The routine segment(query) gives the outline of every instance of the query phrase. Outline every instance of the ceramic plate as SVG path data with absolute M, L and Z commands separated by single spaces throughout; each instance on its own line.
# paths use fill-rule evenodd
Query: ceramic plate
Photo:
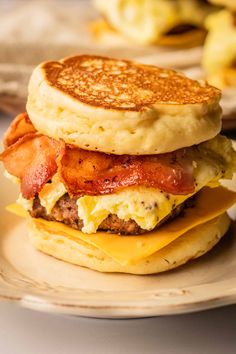
M 1 214 L 0 225 L 1 236 L 0 241 L 0 297 L 31 309 L 56 313 L 94 317 L 113 318 L 129 318 L 175 314 L 196 311 L 236 303 L 236 237 L 236 225 L 232 224 L 231 229 L 220 244 L 205 256 L 173 271 L 159 275 L 145 276 L 140 276 L 117 274 L 104 274 L 84 268 L 68 264 L 36 251 L 29 242 L 27 235 L 27 230 L 25 221 L 5 211 L 5 206 L 15 200 L 17 195 L 17 188 L 9 181 L 4 178 L 0 169 L 0 183 L 1 187 L 0 210 Z

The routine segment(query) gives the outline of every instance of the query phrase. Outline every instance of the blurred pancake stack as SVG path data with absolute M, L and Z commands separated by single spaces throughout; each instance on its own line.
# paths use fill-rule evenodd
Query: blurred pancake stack
M 95 36 L 99 41 L 109 43 L 114 43 L 118 42 L 118 37 L 120 42 L 133 42 L 144 45 L 157 45 L 175 47 L 191 47 L 203 44 L 206 33 L 204 26 L 204 22 L 207 16 L 214 11 L 214 7 L 205 1 L 195 0 L 186 1 L 182 0 L 171 1 L 155 0 L 141 1 L 137 0 L 125 1 L 115 0 L 108 2 L 104 0 L 95 0 L 94 5 L 102 15 L 103 19 L 94 23 L 92 28 Z
M 127 58 L 148 64 L 179 70 L 195 79 L 205 80 L 222 90 L 223 122 L 223 129 L 231 129 L 236 128 L 236 105 L 235 101 L 236 87 L 236 2 L 231 0 L 127 0 L 59 1 L 37 1 L 6 2 L 0 3 L 0 19 L 1 23 L 0 42 L 1 46 L 0 57 L 0 110 L 15 113 L 24 110 L 27 94 L 27 83 L 34 66 L 43 61 L 84 53 L 111 56 L 115 58 Z

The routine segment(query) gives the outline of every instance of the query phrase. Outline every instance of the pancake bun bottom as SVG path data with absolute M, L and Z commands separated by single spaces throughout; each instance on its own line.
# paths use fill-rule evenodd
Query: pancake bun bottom
M 206 253 L 215 246 L 227 231 L 230 225 L 230 220 L 226 213 L 215 218 L 192 229 L 167 246 L 152 255 L 133 264 L 122 265 L 110 257 L 100 250 L 84 242 L 77 238 L 66 236 L 53 231 L 49 228 L 43 226 L 32 220 L 30 224 L 30 239 L 33 245 L 39 250 L 58 259 L 74 264 L 82 266 L 102 272 L 117 272 L 143 275 L 163 272 L 177 267 L 193 259 L 197 258 Z M 136 237 L 134 236 L 125 236 L 128 237 Z

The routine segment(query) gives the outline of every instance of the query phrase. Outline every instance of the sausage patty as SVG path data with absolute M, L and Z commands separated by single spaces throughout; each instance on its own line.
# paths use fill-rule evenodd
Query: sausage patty
M 78 216 L 78 208 L 76 202 L 78 198 L 70 198 L 68 194 L 66 194 L 60 198 L 53 208 L 50 214 L 47 214 L 46 209 L 42 206 L 38 197 L 34 198 L 33 207 L 31 211 L 29 211 L 31 216 L 34 218 L 42 218 L 49 221 L 56 221 L 61 222 L 75 229 L 80 230 L 83 228 L 83 222 Z M 99 226 L 98 230 L 108 231 L 108 232 L 127 235 L 134 235 L 141 234 L 147 231 L 141 228 L 135 221 L 131 219 L 127 221 L 120 219 L 116 214 L 110 214 Z M 158 227 L 166 221 L 172 219 L 178 215 L 182 211 L 184 207 L 184 202 L 182 205 L 178 206 L 165 218 L 156 226 Z

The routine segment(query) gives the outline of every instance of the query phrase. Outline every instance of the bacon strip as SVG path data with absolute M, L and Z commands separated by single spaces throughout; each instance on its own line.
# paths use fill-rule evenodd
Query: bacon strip
M 0 156 L 0 160 L 2 160 L 7 171 L 11 174 L 21 179 L 21 190 L 24 197 L 28 199 L 34 197 L 51 178 L 57 171 L 71 196 L 77 196 L 82 194 L 93 195 L 100 195 L 113 193 L 125 187 L 137 185 L 158 188 L 163 191 L 174 194 L 189 194 L 194 192 L 194 181 L 193 174 L 192 159 L 188 157 L 185 149 L 170 153 L 159 155 L 137 156 L 123 155 L 119 156 L 102 153 L 83 150 L 71 145 L 66 145 L 61 141 L 57 141 L 44 135 L 35 133 L 35 129 L 26 114 L 22 114 L 15 119 L 8 130 L 5 137 L 5 143 L 6 149 Z
M 33 125 L 27 113 L 22 113 L 17 116 L 16 117 L 12 122 L 4 135 L 4 139 L 3 141 L 5 149 L 13 144 L 20 138 L 27 134 L 33 133 L 37 132 Z
M 5 150 L 0 156 L 0 160 L 3 162 L 6 169 L 9 173 L 21 179 L 21 191 L 23 196 L 27 199 L 33 198 L 42 188 L 46 182 L 48 182 L 57 171 L 57 165 L 56 160 L 59 155 L 64 153 L 64 143 L 55 140 L 43 135 L 37 134 L 27 134 Z
M 74 196 L 81 194 L 96 195 L 113 193 L 122 188 L 135 185 L 141 185 L 149 187 L 159 188 L 160 190 L 174 194 L 188 194 L 194 192 L 194 183 L 192 161 L 188 159 L 184 150 L 180 150 L 176 152 L 160 155 L 138 156 L 131 156 L 127 155 L 119 156 L 83 150 L 66 144 L 64 153 L 58 161 L 59 171 L 62 180 L 70 194 Z

